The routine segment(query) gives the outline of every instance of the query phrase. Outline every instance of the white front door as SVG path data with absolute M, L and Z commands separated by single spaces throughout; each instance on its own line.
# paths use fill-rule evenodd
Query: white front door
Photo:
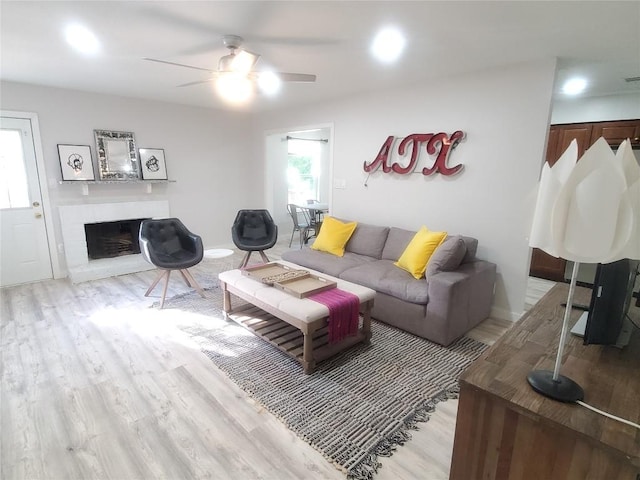
M 38 176 L 32 127 L 30 119 L 20 118 L 13 118 L 2 116 L 0 120 L 0 287 L 37 281 L 53 277 L 39 181 Z

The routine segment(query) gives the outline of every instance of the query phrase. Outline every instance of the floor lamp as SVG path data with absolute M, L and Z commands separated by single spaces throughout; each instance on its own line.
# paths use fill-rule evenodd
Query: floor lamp
M 585 153 L 578 162 L 576 139 L 572 142 L 552 168 L 545 162 L 540 181 L 529 246 L 539 248 L 553 256 L 574 262 L 572 274 L 554 370 L 533 370 L 526 379 L 535 391 L 558 401 L 573 402 L 584 399 L 584 391 L 574 380 L 559 374 L 568 330 L 579 263 L 608 263 L 625 258 L 640 259 L 640 166 L 633 153 L 629 140 L 623 142 L 615 155 L 602 136 Z

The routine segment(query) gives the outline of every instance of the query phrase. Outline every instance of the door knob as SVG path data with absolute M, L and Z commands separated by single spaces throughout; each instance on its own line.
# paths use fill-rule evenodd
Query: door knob
M 42 216 L 42 214 L 40 213 L 36 213 L 35 216 L 35 218 L 41 218 Z
M 33 207 L 39 207 L 40 205 L 40 203 L 36 201 L 35 201 L 32 203 Z

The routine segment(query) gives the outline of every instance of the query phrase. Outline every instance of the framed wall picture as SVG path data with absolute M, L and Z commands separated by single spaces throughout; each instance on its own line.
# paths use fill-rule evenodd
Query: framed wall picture
M 139 154 L 141 167 L 142 177 L 145 180 L 166 180 L 168 179 L 166 167 L 164 151 L 163 149 L 149 148 L 139 148 Z
M 62 180 L 75 181 L 95 181 L 95 176 L 93 167 L 90 147 L 85 145 L 77 145 L 59 144 L 57 145 L 62 176 Z
M 140 173 L 134 136 L 132 132 L 126 132 L 103 130 L 94 130 L 98 160 L 98 167 L 99 175 L 101 180 L 136 180 L 140 178 Z

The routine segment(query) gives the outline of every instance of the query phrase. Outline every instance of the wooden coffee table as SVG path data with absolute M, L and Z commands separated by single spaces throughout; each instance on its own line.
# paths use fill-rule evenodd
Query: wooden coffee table
M 306 374 L 312 373 L 318 363 L 360 342 L 369 343 L 371 336 L 371 312 L 375 295 L 374 290 L 305 268 L 309 272 L 337 282 L 337 287 L 358 296 L 363 320 L 356 335 L 347 337 L 337 343 L 329 344 L 328 339 L 328 322 L 329 310 L 325 305 L 306 298 L 299 298 L 244 275 L 240 269 L 221 272 L 219 276 L 224 295 L 224 312 L 233 320 L 269 342 L 301 363 Z M 249 303 L 233 309 L 231 305 L 231 293 Z M 288 262 L 280 261 L 280 263 L 296 268 L 304 268 Z

